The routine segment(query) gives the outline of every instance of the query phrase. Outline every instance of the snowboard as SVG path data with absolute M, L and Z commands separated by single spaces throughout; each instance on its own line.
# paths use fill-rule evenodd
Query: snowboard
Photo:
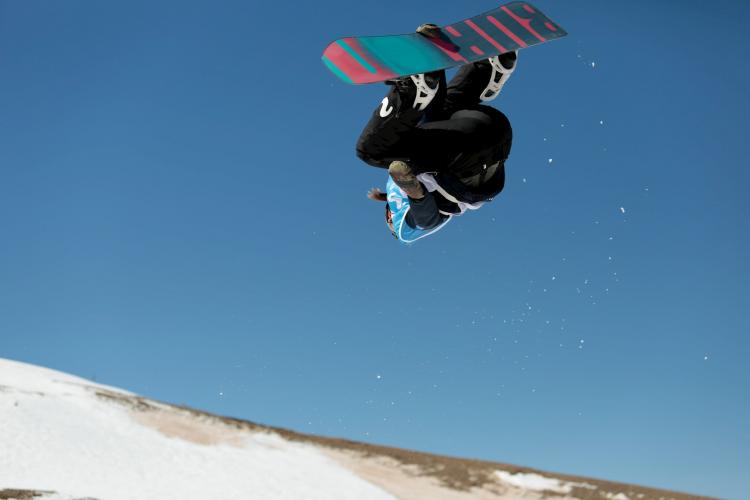
M 566 31 L 531 4 L 515 0 L 486 13 L 443 27 L 432 37 L 416 33 L 381 36 L 347 37 L 332 42 L 324 51 L 322 58 L 325 65 L 343 81 L 353 84 L 363 84 L 381 82 L 410 75 L 429 72 L 474 62 L 507 52 L 535 45 L 567 35 Z

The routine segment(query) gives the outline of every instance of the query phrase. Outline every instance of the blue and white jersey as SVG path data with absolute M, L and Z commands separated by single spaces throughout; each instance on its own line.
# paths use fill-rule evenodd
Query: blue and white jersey
M 395 233 L 399 240 L 404 243 L 411 243 L 436 232 L 443 228 L 451 219 L 450 215 L 436 227 L 429 229 L 413 228 L 406 223 L 406 216 L 410 209 L 410 203 L 408 197 L 394 181 L 389 176 L 386 187 L 387 199 L 392 215 L 392 221 Z

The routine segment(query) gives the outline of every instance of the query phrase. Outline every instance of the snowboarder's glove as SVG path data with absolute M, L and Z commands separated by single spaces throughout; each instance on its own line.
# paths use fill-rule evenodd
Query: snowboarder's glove
M 374 201 L 385 202 L 387 201 L 387 195 L 378 188 L 374 187 L 368 191 L 367 196 L 370 199 Z

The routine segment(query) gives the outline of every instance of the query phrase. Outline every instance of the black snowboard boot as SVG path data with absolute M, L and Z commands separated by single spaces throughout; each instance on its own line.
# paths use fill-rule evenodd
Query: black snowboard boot
M 489 84 L 479 97 L 483 101 L 490 101 L 496 98 L 499 94 L 505 82 L 509 79 L 517 64 L 517 51 L 511 51 L 489 59 L 488 62 L 492 68 Z
M 445 75 L 443 70 L 429 73 L 413 75 L 386 81 L 386 85 L 393 85 L 397 91 L 402 104 L 400 112 L 409 109 L 413 109 L 419 111 L 424 111 L 438 94 L 445 91 Z
M 452 107 L 459 109 L 495 99 L 517 66 L 517 52 L 513 51 L 481 61 L 461 67 L 450 83 L 448 93 Z

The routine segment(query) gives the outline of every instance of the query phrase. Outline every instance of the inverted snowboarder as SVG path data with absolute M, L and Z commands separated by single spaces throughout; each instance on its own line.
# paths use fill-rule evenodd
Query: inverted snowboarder
M 495 99 L 516 67 L 519 50 L 564 37 L 568 33 L 538 9 L 525 1 L 515 0 L 473 17 L 441 27 L 431 24 L 421 25 L 415 33 L 398 35 L 351 37 L 337 39 L 325 48 L 322 59 L 327 68 L 341 80 L 350 84 L 387 83 L 393 86 L 372 116 L 357 142 L 357 155 L 370 165 L 388 169 L 390 174 L 385 193 L 373 188 L 368 194 L 371 199 L 386 202 L 386 220 L 391 231 L 402 242 L 409 243 L 436 232 L 456 215 L 478 208 L 499 194 L 505 184 L 505 163 L 511 150 L 512 134 L 510 123 L 503 113 L 482 103 Z M 455 77 L 446 85 L 444 69 L 460 66 Z
M 518 52 L 512 51 L 485 60 L 462 66 L 447 86 L 444 70 L 401 78 L 386 82 L 393 86 L 374 112 L 358 140 L 356 150 L 359 157 L 368 164 L 390 170 L 385 194 L 375 187 L 367 194 L 370 199 L 386 202 L 386 222 L 393 235 L 401 241 L 408 243 L 437 232 L 454 216 L 469 210 L 477 209 L 501 193 L 505 182 L 505 162 L 511 150 L 512 132 L 510 122 L 503 113 L 482 103 L 495 99 L 516 67 Z M 438 29 L 435 25 L 428 24 L 418 27 L 417 32 L 429 37 L 431 30 Z

